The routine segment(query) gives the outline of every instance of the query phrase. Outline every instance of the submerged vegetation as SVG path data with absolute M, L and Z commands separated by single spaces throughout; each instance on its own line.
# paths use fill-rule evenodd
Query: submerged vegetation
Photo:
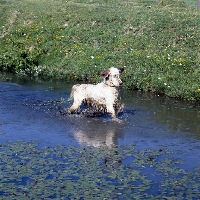
M 194 100 L 200 100 L 200 10 L 195 7 L 196 0 L 192 1 L 163 0 L 157 1 L 129 0 L 131 1 L 111 0 L 47 0 L 40 1 L 36 0 L 22 0 L 18 1 L 12 0 L 6 0 L 1 2 L 0 13 L 0 35 L 1 39 L 0 48 L 0 70 L 17 74 L 21 76 L 27 76 L 43 78 L 64 79 L 70 81 L 85 81 L 95 83 L 100 80 L 99 73 L 104 69 L 114 66 L 118 67 L 127 66 L 122 78 L 124 83 L 124 87 L 128 89 L 136 89 L 154 92 L 158 94 L 162 94 L 172 97 Z
M 172 151 L 164 147 L 161 149 L 148 149 L 138 150 L 135 145 L 128 145 L 121 147 L 116 146 L 112 148 L 104 147 L 98 148 L 70 147 L 62 146 L 38 148 L 36 144 L 19 141 L 13 144 L 1 144 L 0 148 L 1 156 L 0 167 L 1 171 L 0 178 L 0 199 L 94 199 L 181 199 L 199 199 L 200 177 L 200 167 L 196 167 L 193 171 L 185 170 L 183 161 L 176 156 L 186 152 L 179 151 Z

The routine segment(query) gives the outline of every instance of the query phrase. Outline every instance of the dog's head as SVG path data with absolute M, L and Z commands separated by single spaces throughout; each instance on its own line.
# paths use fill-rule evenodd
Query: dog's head
M 101 75 L 104 79 L 104 83 L 112 87 L 118 87 L 122 85 L 122 82 L 119 76 L 120 76 L 120 75 L 124 70 L 124 68 L 119 68 L 119 69 L 112 67 L 102 72 Z

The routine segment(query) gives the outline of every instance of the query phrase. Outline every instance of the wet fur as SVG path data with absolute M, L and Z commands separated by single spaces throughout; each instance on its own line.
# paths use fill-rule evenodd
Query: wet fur
M 103 114 L 107 112 L 106 105 L 104 104 L 99 104 L 99 102 L 89 98 L 83 100 L 83 103 L 87 108 L 86 112 L 87 110 L 90 114 L 92 111 L 93 115 L 99 115 Z M 123 112 L 124 107 L 124 103 L 118 101 L 116 102 L 115 102 L 113 106 L 115 111 L 116 115 L 118 115 Z
M 116 115 L 117 115 L 122 112 L 123 112 L 124 104 L 120 102 L 118 102 L 118 89 L 122 84 L 122 82 L 119 76 L 124 70 L 123 68 L 119 69 L 112 67 L 102 72 L 101 74 L 104 79 L 104 81 L 96 85 L 90 84 L 77 84 L 72 87 L 72 90 L 70 95 L 70 99 L 74 99 L 73 105 L 69 108 L 67 110 L 68 113 L 73 113 L 77 112 L 82 104 L 83 102 L 87 107 L 87 109 L 91 110 L 93 108 L 94 112 L 101 113 L 108 113 L 111 115 L 112 119 L 117 120 Z

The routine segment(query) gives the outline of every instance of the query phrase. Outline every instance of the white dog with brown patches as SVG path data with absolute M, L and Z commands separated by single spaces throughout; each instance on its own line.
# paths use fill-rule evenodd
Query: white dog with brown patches
M 113 120 L 117 121 L 121 121 L 116 118 L 117 114 L 123 111 L 124 105 L 124 104 L 117 101 L 118 95 L 118 89 L 122 84 L 122 82 L 119 76 L 124 70 L 124 68 L 117 69 L 117 68 L 112 67 L 102 72 L 101 75 L 104 79 L 104 81 L 96 85 L 88 84 L 77 84 L 72 87 L 71 96 L 70 94 L 70 99 L 74 99 L 73 105 L 69 108 L 67 110 L 68 113 L 72 113 L 77 112 L 80 107 L 82 103 L 84 103 L 89 107 L 94 107 L 98 110 L 104 112 L 106 112 L 110 114 Z

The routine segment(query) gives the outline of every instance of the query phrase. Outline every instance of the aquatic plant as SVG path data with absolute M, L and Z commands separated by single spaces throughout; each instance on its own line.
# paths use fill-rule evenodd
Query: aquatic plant
M 104 147 L 97 148 L 87 147 L 74 147 L 59 145 L 52 147 L 38 147 L 35 143 L 19 141 L 14 143 L 2 143 L 0 146 L 1 157 L 0 164 L 0 199 L 49 199 L 53 198 L 60 199 L 128 199 L 169 199 L 175 197 L 179 199 L 198 199 L 200 186 L 200 168 L 198 167 L 192 171 L 185 170 L 183 161 L 176 156 L 183 154 L 183 151 L 173 151 L 164 147 L 161 149 L 143 149 L 139 150 L 136 145 L 116 146 L 112 148 Z

